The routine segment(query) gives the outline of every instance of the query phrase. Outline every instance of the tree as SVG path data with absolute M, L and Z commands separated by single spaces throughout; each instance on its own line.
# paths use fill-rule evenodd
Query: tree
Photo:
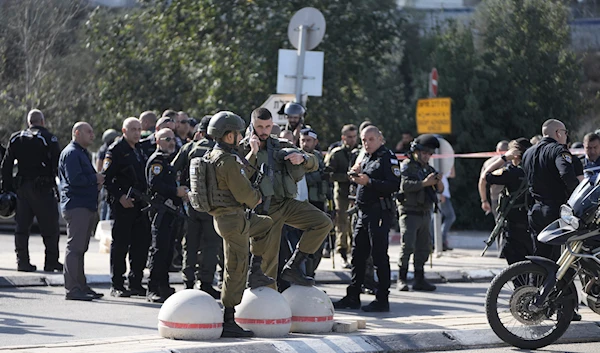
M 105 12 L 96 12 L 89 22 L 89 46 L 102 57 L 98 62 L 99 80 L 103 109 L 121 117 L 138 114 L 145 109 L 163 110 L 169 108 L 189 110 L 195 117 L 225 109 L 232 110 L 246 117 L 271 94 L 275 92 L 278 48 L 292 48 L 287 41 L 287 25 L 294 12 L 305 6 L 314 6 L 322 11 L 327 21 L 327 31 L 324 39 L 317 49 L 325 52 L 325 68 L 323 97 L 309 97 L 307 122 L 318 128 L 320 134 L 327 140 L 337 139 L 342 125 L 349 122 L 359 123 L 367 116 L 393 133 L 402 129 L 397 126 L 406 116 L 398 64 L 402 57 L 403 45 L 400 39 L 404 22 L 397 10 L 395 1 L 268 1 L 264 0 L 202 1 L 181 0 L 172 2 L 166 7 L 147 0 L 142 9 L 124 14 L 106 24 Z

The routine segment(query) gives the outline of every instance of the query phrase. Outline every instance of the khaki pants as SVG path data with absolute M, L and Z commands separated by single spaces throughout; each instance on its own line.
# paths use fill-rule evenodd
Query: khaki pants
M 408 269 L 410 256 L 414 254 L 414 267 L 415 271 L 422 271 L 431 251 L 431 237 L 430 232 L 431 216 L 431 212 L 425 212 L 421 215 L 401 213 L 400 220 L 400 226 L 402 237 L 402 246 L 400 251 L 398 264 L 400 268 Z
M 292 199 L 286 199 L 278 205 L 271 206 L 271 209 L 277 209 L 269 215 L 274 222 L 267 240 L 268 245 L 264 250 L 262 268 L 266 275 L 277 279 L 278 255 L 280 247 L 281 236 L 283 225 L 285 224 L 304 231 L 297 246 L 300 251 L 305 253 L 312 254 L 316 252 L 320 247 L 330 231 L 333 227 L 332 221 L 324 212 L 307 202 L 303 202 Z M 260 235 L 260 231 L 254 227 L 250 229 L 250 236 L 253 242 Z M 276 289 L 276 283 L 270 287 Z M 254 242 L 253 247 L 258 247 Z
M 264 252 L 268 245 L 272 242 L 270 229 L 273 223 L 270 217 L 253 214 L 250 220 L 246 219 L 245 212 L 241 211 L 237 213 L 225 215 L 214 218 L 215 231 L 224 239 L 224 248 L 225 264 L 223 285 L 222 292 L 222 302 L 225 307 L 234 307 L 240 303 L 247 282 L 249 251 L 258 256 L 264 256 Z M 252 247 L 250 247 L 249 235 L 252 237 Z M 249 234 L 251 228 L 254 234 Z
M 349 217 L 346 212 L 349 207 L 349 201 L 347 197 L 338 197 L 334 198 L 336 210 L 335 226 L 336 232 L 336 243 L 335 245 L 338 252 L 343 248 L 348 253 L 349 244 L 351 237 Z M 332 246 L 333 249 L 333 243 Z

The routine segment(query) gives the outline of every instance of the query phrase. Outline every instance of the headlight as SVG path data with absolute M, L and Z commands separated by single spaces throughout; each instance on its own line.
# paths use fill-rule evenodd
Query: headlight
M 570 225 L 576 229 L 578 229 L 579 225 L 579 219 L 573 215 L 573 211 L 571 207 L 567 205 L 562 205 L 560 209 L 560 218 L 566 223 Z

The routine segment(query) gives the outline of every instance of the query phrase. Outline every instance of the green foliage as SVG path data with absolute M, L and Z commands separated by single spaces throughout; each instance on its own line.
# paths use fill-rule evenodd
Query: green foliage
M 329 140 L 337 139 L 342 125 L 350 122 L 359 123 L 368 116 L 377 123 L 391 128 L 390 133 L 398 133 L 400 124 L 408 119 L 402 96 L 401 74 L 397 68 L 403 49 L 401 39 L 403 22 L 393 1 L 246 1 L 202 1 L 180 0 L 165 8 L 148 1 L 144 8 L 110 20 L 102 11 L 95 12 L 88 23 L 89 47 L 102 56 L 98 64 L 102 109 L 117 119 L 149 109 L 160 111 L 168 108 L 185 109 L 197 117 L 224 109 L 234 111 L 246 117 L 271 94 L 275 93 L 278 48 L 292 48 L 287 39 L 287 25 L 293 14 L 302 7 L 313 6 L 322 11 L 327 21 L 326 36 L 317 49 L 325 52 L 325 68 L 323 97 L 309 97 L 307 123 L 318 126 L 319 133 Z

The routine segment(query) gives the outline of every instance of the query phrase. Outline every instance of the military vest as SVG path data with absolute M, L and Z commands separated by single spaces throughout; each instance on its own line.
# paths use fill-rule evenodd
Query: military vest
M 190 165 L 190 190 L 189 197 L 190 203 L 195 210 L 199 212 L 209 212 L 219 207 L 237 207 L 241 205 L 236 201 L 232 193 L 228 190 L 222 190 L 218 189 L 216 174 L 216 165 L 224 154 L 219 154 L 215 156 L 211 156 L 209 152 L 202 157 L 196 157 L 191 160 Z

